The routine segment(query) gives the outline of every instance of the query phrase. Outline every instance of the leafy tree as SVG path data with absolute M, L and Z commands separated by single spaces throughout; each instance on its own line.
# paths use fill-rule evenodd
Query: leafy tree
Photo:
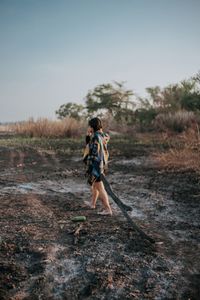
M 189 88 L 189 92 L 185 94 L 182 98 L 181 102 L 182 108 L 187 110 L 190 111 L 200 111 L 200 71 L 194 76 L 193 76 L 189 82 L 191 85 Z M 188 85 L 188 80 L 187 83 Z
M 194 93 L 192 94 L 186 95 L 182 98 L 181 102 L 182 108 L 187 110 L 190 111 L 200 111 L 200 94 L 198 93 Z
M 86 99 L 86 106 L 89 116 L 95 113 L 100 116 L 104 115 L 106 111 L 117 120 L 121 121 L 123 119 L 127 119 L 127 112 L 130 115 L 135 105 L 133 101 L 131 101 L 131 97 L 133 94 L 133 92 L 124 88 L 124 83 L 114 82 L 114 84 L 102 84 L 94 88 L 94 90 L 88 92 Z
M 84 108 L 84 106 L 80 104 L 69 102 L 69 103 L 61 105 L 59 109 L 56 111 L 56 115 L 58 115 L 58 118 L 61 119 L 65 118 L 66 117 L 71 117 L 75 119 L 80 120 L 83 114 Z
M 189 105 L 186 105 L 187 100 L 185 99 L 192 100 L 193 96 L 195 98 L 194 103 L 196 103 L 198 97 L 197 96 L 198 92 L 197 85 L 197 79 L 192 78 L 188 80 L 185 80 L 177 84 L 172 84 L 167 86 L 162 89 L 159 86 L 147 88 L 146 90 L 148 94 L 148 98 L 142 99 L 141 103 L 145 104 L 145 106 L 149 106 L 149 108 L 154 107 L 159 112 L 163 112 L 176 111 L 185 108 L 185 109 L 189 109 Z M 197 107 L 198 105 L 193 103 L 192 107 Z
M 146 88 L 146 92 L 148 93 L 149 97 L 149 99 L 144 99 L 143 103 L 146 102 L 146 104 L 150 105 L 151 106 L 158 107 L 162 107 L 164 106 L 162 94 L 161 89 L 159 86 L 154 86 L 156 87 L 150 87 Z M 140 101 L 142 100 L 141 98 Z

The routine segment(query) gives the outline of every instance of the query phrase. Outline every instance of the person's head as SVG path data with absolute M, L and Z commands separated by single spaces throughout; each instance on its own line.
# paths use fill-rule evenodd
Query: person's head
M 88 124 L 93 130 L 95 132 L 101 129 L 102 129 L 102 124 L 100 119 L 96 117 L 94 118 L 93 118 L 90 120 L 89 120 Z

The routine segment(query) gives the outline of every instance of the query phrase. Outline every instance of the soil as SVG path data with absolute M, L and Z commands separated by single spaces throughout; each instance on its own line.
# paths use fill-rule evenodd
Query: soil
M 88 204 L 90 200 L 90 188 L 87 184 L 81 157 L 58 154 L 29 147 L 24 148 L 0 146 L 0 211 L 1 232 L 0 237 L 0 299 L 24 300 L 85 299 L 200 299 L 200 276 L 199 243 L 200 209 L 200 182 L 198 176 L 193 173 L 168 172 L 159 168 L 153 160 L 150 147 L 136 145 L 124 155 L 112 154 L 107 178 L 118 197 L 126 204 L 132 207 L 132 211 L 128 213 L 136 224 L 147 234 L 155 240 L 156 244 L 150 244 L 132 229 L 115 203 L 110 199 L 113 211 L 113 217 L 97 214 L 103 209 L 100 199 L 95 210 L 91 209 Z M 74 216 L 86 216 L 86 222 L 72 222 Z

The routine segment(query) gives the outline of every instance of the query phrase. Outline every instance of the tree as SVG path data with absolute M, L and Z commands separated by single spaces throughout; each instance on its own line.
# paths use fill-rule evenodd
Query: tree
M 66 117 L 71 117 L 75 119 L 80 120 L 83 114 L 84 108 L 84 106 L 80 104 L 69 102 L 69 103 L 61 105 L 59 109 L 56 111 L 56 115 L 58 115 L 58 118 L 61 119 L 65 118 Z
M 191 78 L 187 80 L 184 80 L 177 84 L 171 84 L 166 87 L 165 86 L 162 90 L 159 86 L 147 88 L 146 90 L 148 94 L 148 98 L 140 99 L 141 104 L 143 103 L 146 107 L 148 106 L 149 108 L 153 107 L 159 112 L 164 112 L 177 111 L 184 108 L 190 110 L 190 105 L 189 105 L 187 101 L 192 101 L 191 107 L 198 107 L 198 99 L 199 89 L 197 85 L 199 78 L 198 76 L 195 78 Z
M 94 90 L 88 92 L 86 99 L 86 106 L 89 116 L 94 114 L 95 112 L 97 116 L 103 116 L 107 112 L 113 117 L 117 120 L 121 121 L 123 118 L 127 119 L 127 116 L 131 114 L 135 105 L 131 98 L 133 92 L 124 88 L 124 82 L 120 83 L 115 81 L 114 84 L 102 84 L 94 88 Z
M 181 104 L 183 109 L 190 111 L 200 111 L 200 94 L 198 93 L 192 93 L 194 94 L 186 95 L 182 98 Z
M 145 102 L 150 104 L 150 106 L 158 107 L 162 107 L 164 106 L 163 99 L 161 91 L 161 88 L 158 86 L 154 86 L 156 87 L 150 87 L 146 88 L 146 91 L 149 95 L 148 99 L 143 100 L 143 104 Z
M 196 75 L 192 77 L 190 81 L 191 85 L 188 93 L 184 95 L 181 102 L 182 108 L 187 110 L 190 111 L 200 111 L 200 70 Z

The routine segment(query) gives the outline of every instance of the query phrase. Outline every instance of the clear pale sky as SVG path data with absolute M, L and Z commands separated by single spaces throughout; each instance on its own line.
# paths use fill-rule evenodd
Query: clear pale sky
M 62 103 L 75 102 L 83 103 L 88 90 L 94 88 L 97 84 L 112 82 L 113 80 L 126 81 L 126 86 L 141 96 L 145 95 L 145 87 L 159 85 L 163 87 L 170 83 L 174 83 L 191 76 L 200 71 L 200 0 L 43 0 L 0 0 L 0 122 L 25 120 L 31 117 L 44 117 L 55 118 L 55 111 Z

